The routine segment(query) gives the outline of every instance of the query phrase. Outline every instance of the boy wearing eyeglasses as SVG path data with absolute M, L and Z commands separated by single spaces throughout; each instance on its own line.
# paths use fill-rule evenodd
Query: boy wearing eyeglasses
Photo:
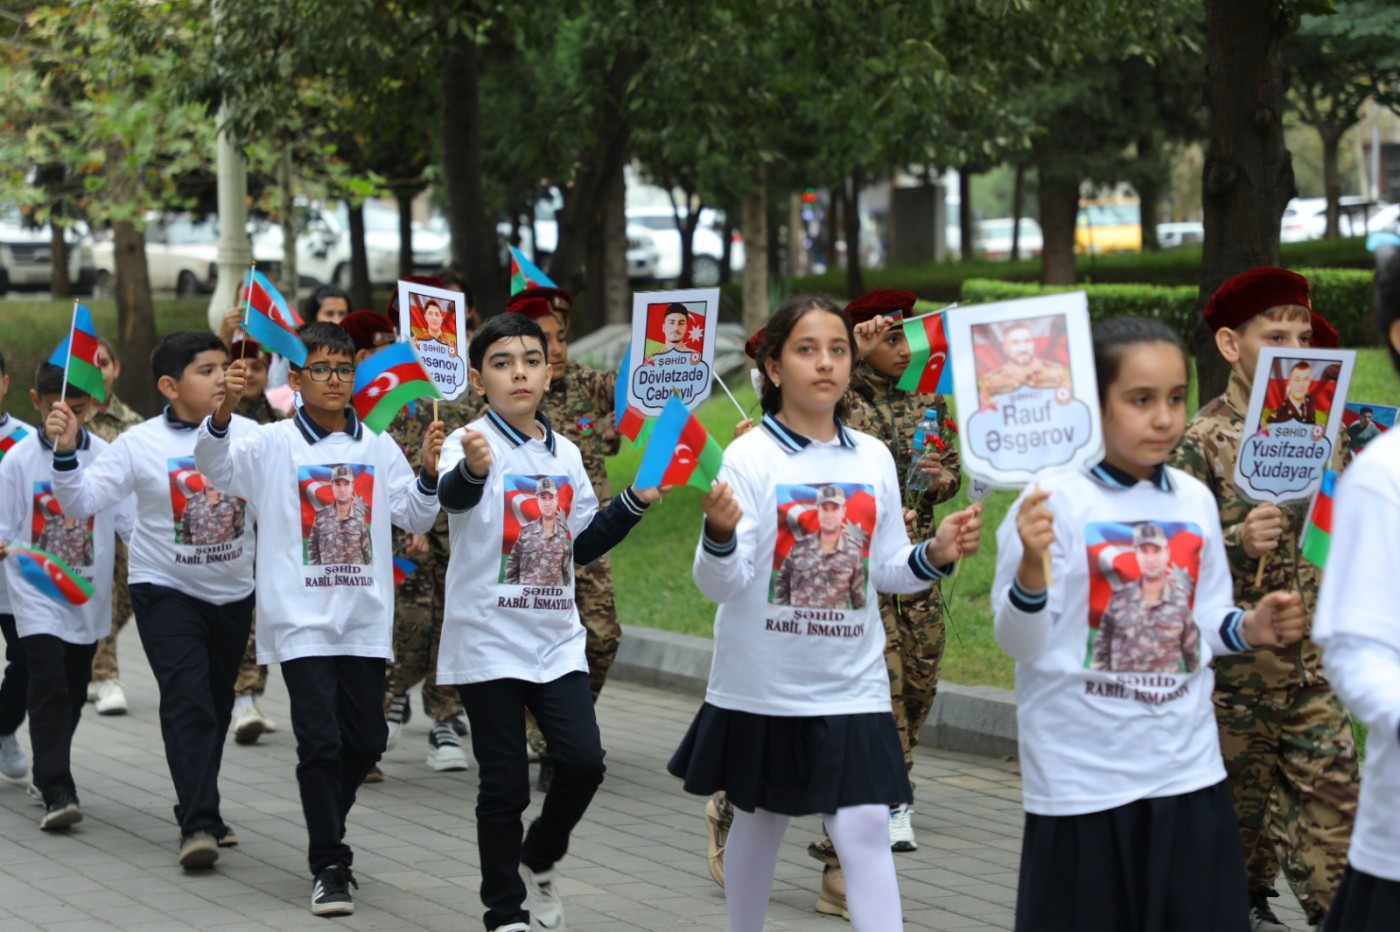
M 387 728 L 382 708 L 386 682 L 386 661 L 392 658 L 393 578 L 391 523 L 411 533 L 426 533 L 437 515 L 437 461 L 444 437 L 442 422 L 434 422 L 423 435 L 421 469 L 417 476 L 392 436 L 366 431 L 352 409 L 355 343 L 338 324 L 314 321 L 299 332 L 308 352 L 304 363 L 290 367 L 289 384 L 302 400 L 291 418 L 230 438 L 229 426 L 246 384 L 246 361 L 235 361 L 226 372 L 224 399 L 198 429 L 195 464 L 215 486 L 245 499 L 258 517 L 257 585 L 263 596 L 256 634 L 258 663 L 280 663 L 289 695 L 299 762 L 296 770 L 309 839 L 308 861 L 313 880 L 311 911 L 318 916 L 352 914 L 352 851 L 342 838 L 358 787 L 385 750 Z

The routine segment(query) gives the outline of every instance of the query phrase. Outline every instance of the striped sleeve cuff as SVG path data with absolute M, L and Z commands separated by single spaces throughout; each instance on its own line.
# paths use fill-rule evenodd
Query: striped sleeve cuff
M 932 567 L 924 555 L 925 545 L 921 543 L 913 548 L 910 554 L 908 562 L 911 570 L 918 579 L 928 582 L 932 582 L 951 575 L 955 565 L 951 563 L 941 567 Z
M 1048 603 L 1048 590 L 1044 588 L 1034 590 L 1023 587 L 1018 580 L 1013 580 L 1009 593 L 1009 601 L 1015 608 L 1024 613 L 1032 614 L 1037 613 L 1045 609 Z
M 1237 653 L 1251 650 L 1250 646 L 1244 639 L 1242 629 L 1245 611 L 1235 608 L 1226 615 L 1220 628 L 1220 633 L 1222 641 L 1229 649 Z
M 205 423 L 206 429 L 210 436 L 219 439 L 224 439 L 228 437 L 231 424 L 231 418 L 228 425 L 221 428 L 215 425 L 212 415 L 206 417 Z
M 486 479 L 486 475 L 478 475 L 471 471 L 465 458 L 459 462 L 458 469 L 463 478 L 468 482 L 477 485 L 483 485 Z
M 718 557 L 725 557 L 734 554 L 737 549 L 737 535 L 732 535 L 729 541 L 722 544 L 716 542 L 707 534 L 702 531 L 702 547 L 707 554 Z
M 52 469 L 60 471 L 69 471 L 76 470 L 79 464 L 76 450 L 65 451 L 61 452 L 54 450 Z
M 438 477 L 435 475 L 430 476 L 421 471 L 418 475 L 417 482 L 418 488 L 421 493 L 427 496 L 436 496 L 438 485 Z
M 639 518 L 643 516 L 648 505 L 640 500 L 630 485 L 618 496 L 622 501 L 623 505 L 626 510 L 635 517 Z

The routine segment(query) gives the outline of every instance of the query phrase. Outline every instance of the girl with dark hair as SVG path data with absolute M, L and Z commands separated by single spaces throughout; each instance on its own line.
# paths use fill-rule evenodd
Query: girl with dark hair
M 1339 697 L 1369 729 L 1358 814 L 1348 854 L 1348 866 L 1327 917 L 1325 932 L 1377 932 L 1393 925 L 1400 910 L 1400 614 L 1378 589 L 1393 571 L 1394 556 L 1400 551 L 1400 431 L 1391 430 L 1374 440 L 1339 479 L 1333 515 L 1332 544 L 1313 625 L 1313 637 L 1323 648 L 1328 676 Z M 1395 367 L 1400 373 L 1400 255 L 1391 255 L 1378 269 L 1375 300 L 1376 320 Z
M 884 661 L 884 633 L 874 592 L 916 593 L 952 571 L 955 562 L 979 547 L 980 505 L 946 517 L 933 539 L 911 545 L 905 530 L 895 463 L 884 443 L 841 424 L 842 399 L 849 385 L 855 340 L 850 320 L 828 299 L 806 296 L 789 299 L 769 321 L 762 348 L 762 425 L 736 439 L 726 451 L 719 478 L 702 503 L 706 523 L 695 559 L 694 578 L 702 593 L 719 604 L 715 625 L 715 655 L 705 702 L 668 767 L 689 792 L 707 795 L 725 789 L 736 811 L 725 847 L 725 888 L 731 931 L 762 931 L 780 845 L 790 816 L 821 813 L 846 871 L 847 900 L 855 932 L 887 932 L 903 926 L 888 827 L 890 803 L 911 800 Z
M 1244 861 L 1215 725 L 1210 660 L 1216 655 L 1292 643 L 1302 635 L 1304 615 L 1297 593 L 1272 592 L 1249 612 L 1236 608 L 1215 498 L 1204 484 L 1165 464 L 1186 427 L 1187 357 L 1179 336 L 1157 320 L 1114 318 L 1094 327 L 1094 350 L 1102 412 L 1105 458 L 1093 471 L 1051 477 L 1024 491 L 998 531 L 998 561 L 992 593 L 997 643 L 1015 660 L 1025 819 L 1015 930 L 1246 932 L 1249 909 Z

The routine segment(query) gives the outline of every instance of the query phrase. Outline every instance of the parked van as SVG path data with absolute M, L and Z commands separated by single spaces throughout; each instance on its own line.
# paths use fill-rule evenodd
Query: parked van
M 1125 200 L 1082 200 L 1079 208 L 1075 236 L 1075 251 L 1092 255 L 1141 252 L 1142 246 L 1141 234 L 1140 205 L 1137 199 Z

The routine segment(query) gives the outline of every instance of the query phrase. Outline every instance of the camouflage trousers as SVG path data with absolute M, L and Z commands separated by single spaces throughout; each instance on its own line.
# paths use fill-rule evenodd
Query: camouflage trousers
M 919 744 L 919 733 L 929 714 L 936 692 L 940 667 L 946 641 L 941 594 L 936 586 L 926 593 L 916 596 L 880 595 L 880 609 L 886 637 L 885 659 L 890 682 L 893 715 L 899 732 L 907 770 L 912 772 L 914 747 Z
M 128 552 L 125 544 L 118 538 L 116 544 L 112 598 L 112 626 L 108 636 L 98 640 L 92 668 L 92 681 L 119 679 L 119 671 L 116 647 L 117 636 L 131 618 L 133 612 L 127 580 L 128 568 Z
M 1355 819 L 1359 788 L 1358 757 L 1349 715 L 1328 685 L 1301 686 L 1278 690 L 1235 689 L 1217 684 L 1214 700 L 1221 745 L 1245 853 L 1250 891 L 1272 890 L 1281 866 L 1310 923 L 1322 922 L 1346 867 L 1348 846 Z
M 586 653 L 592 697 L 596 704 L 619 649 L 622 632 L 617 616 L 609 558 L 605 555 L 592 563 L 575 569 L 575 596 L 577 608 L 586 631 Z M 544 750 L 545 742 L 532 716 L 527 710 L 526 729 L 527 742 L 536 753 Z
M 251 624 L 245 653 L 240 664 L 234 686 L 235 696 L 250 696 L 261 697 L 265 692 L 268 676 L 268 666 L 257 664 L 256 657 L 256 610 Z
M 444 612 L 443 595 L 445 588 L 446 556 L 433 549 L 427 556 L 415 559 L 419 567 L 396 588 L 393 639 L 394 660 L 389 664 L 384 708 L 387 717 L 392 696 L 405 694 L 421 681 L 424 709 L 432 721 L 441 721 L 463 715 L 463 710 L 455 688 L 439 686 L 435 680 Z

